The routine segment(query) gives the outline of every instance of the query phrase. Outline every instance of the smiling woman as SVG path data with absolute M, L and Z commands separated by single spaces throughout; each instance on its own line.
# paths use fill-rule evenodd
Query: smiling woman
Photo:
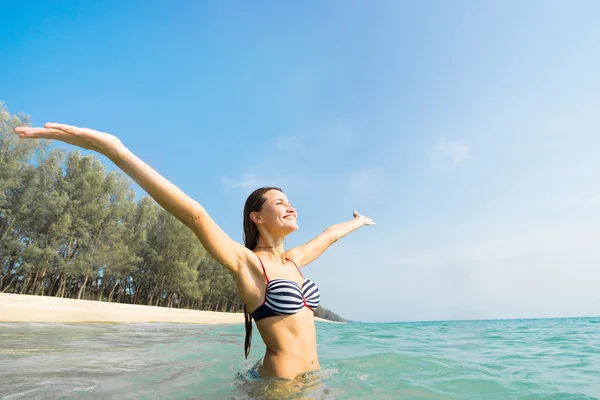
M 57 140 L 84 148 L 94 150 L 106 156 L 133 179 L 165 209 L 191 229 L 211 256 L 232 273 L 240 296 L 245 306 L 246 333 L 245 356 L 249 354 L 253 318 L 266 347 L 266 353 L 263 360 L 257 364 L 257 372 L 260 377 L 277 377 L 291 379 L 307 371 L 319 369 L 314 312 L 319 304 L 320 296 L 317 285 L 302 275 L 300 268 L 315 260 L 334 242 L 360 227 L 375 224 L 371 219 L 354 212 L 352 220 L 331 226 L 308 243 L 286 251 L 282 245 L 286 236 L 298 229 L 297 212 L 281 189 L 273 187 L 264 187 L 256 190 L 248 197 L 244 209 L 244 245 L 235 242 L 214 222 L 203 207 L 133 154 L 113 135 L 89 129 L 60 124 L 49 123 L 43 128 L 17 127 L 14 132 L 22 139 L 44 138 Z

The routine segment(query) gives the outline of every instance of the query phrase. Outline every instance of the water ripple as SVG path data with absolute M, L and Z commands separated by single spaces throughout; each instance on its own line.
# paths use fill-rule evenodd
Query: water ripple
M 248 370 L 265 349 L 256 342 L 249 362 L 243 359 L 243 325 L 207 326 L 171 324 L 74 325 L 64 324 L 0 324 L 0 399 L 195 399 L 199 398 L 232 399 L 306 398 L 331 399 L 582 399 L 600 399 L 600 318 L 572 319 L 383 324 L 352 323 L 345 325 L 318 323 L 318 339 L 322 371 L 304 376 L 298 381 L 284 384 L 277 381 L 247 382 L 235 379 L 236 373 Z

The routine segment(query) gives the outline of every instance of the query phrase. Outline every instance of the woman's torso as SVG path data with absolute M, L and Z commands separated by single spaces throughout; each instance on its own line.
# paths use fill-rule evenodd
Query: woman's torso
M 309 280 L 305 280 L 299 270 L 291 260 L 287 260 L 285 265 L 279 262 L 266 259 L 262 260 L 257 257 L 256 263 L 252 263 L 236 277 L 236 283 L 242 299 L 251 313 L 258 309 L 257 318 L 263 317 L 255 322 L 267 349 L 259 374 L 264 377 L 280 377 L 292 379 L 304 371 L 319 369 L 313 309 L 317 306 L 319 301 L 318 288 Z M 275 298 L 278 294 L 286 290 L 290 291 L 289 296 L 301 296 L 302 300 L 289 297 L 301 303 L 281 306 L 291 308 L 286 311 L 279 308 Z M 288 312 L 284 315 L 276 315 L 281 312 Z M 267 297 L 267 287 L 269 287 L 269 292 Z

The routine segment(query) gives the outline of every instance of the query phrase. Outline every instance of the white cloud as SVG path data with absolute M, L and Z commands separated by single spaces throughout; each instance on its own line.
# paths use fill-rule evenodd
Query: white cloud
M 470 158 L 469 151 L 468 147 L 464 144 L 459 142 L 450 142 L 443 139 L 438 142 L 436 146 L 433 154 L 435 158 L 449 159 L 452 165 L 457 165 L 462 163 L 466 161 Z
M 220 180 L 224 186 L 230 188 L 244 188 L 242 189 L 254 188 L 262 186 L 263 181 L 257 178 L 251 174 L 242 174 L 238 179 L 234 178 L 224 177 Z
M 263 155 L 240 168 L 240 175 L 235 177 L 227 176 L 221 179 L 222 186 L 229 188 L 250 188 L 264 186 L 281 186 L 287 188 L 294 187 L 314 190 L 320 183 L 332 176 L 339 176 L 344 189 L 353 193 L 357 192 L 362 193 L 380 186 L 375 183 L 375 171 L 368 168 L 352 173 L 344 180 L 346 172 L 344 165 L 347 161 L 348 154 L 360 147 L 355 132 L 350 123 L 344 120 L 337 119 L 319 126 L 295 129 L 291 133 L 273 137 L 262 145 Z
M 350 197 L 354 199 L 369 200 L 373 199 L 381 195 L 381 189 L 384 183 L 383 171 L 375 167 L 366 167 L 353 172 L 352 172 L 347 175 L 346 186 Z

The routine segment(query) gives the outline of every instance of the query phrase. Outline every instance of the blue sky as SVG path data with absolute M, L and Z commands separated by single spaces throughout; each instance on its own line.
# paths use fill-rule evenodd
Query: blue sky
M 323 305 L 352 320 L 383 321 L 578 316 L 600 315 L 600 157 L 600 31 L 598 2 L 510 1 L 405 2 L 395 1 L 260 2 L 118 1 L 1 1 L 3 22 L 0 26 L 0 97 L 13 113 L 30 113 L 35 126 L 51 121 L 91 127 L 117 134 L 130 149 L 205 206 L 214 219 L 234 238 L 241 241 L 242 206 L 247 195 L 259 185 L 280 185 L 298 209 L 300 230 L 288 238 L 288 248 L 305 242 L 330 225 L 351 218 L 353 208 L 379 222 L 377 226 L 363 228 L 340 241 L 303 272 L 320 285 Z

